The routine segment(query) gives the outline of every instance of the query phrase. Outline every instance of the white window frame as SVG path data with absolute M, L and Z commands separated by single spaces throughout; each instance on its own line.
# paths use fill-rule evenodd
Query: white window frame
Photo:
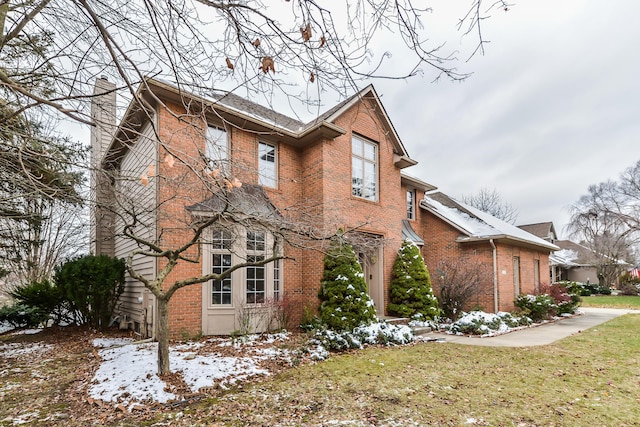
M 278 178 L 278 148 L 277 144 L 263 141 L 258 141 L 258 183 L 264 187 L 277 188 Z M 268 147 L 272 149 L 272 161 L 269 160 L 270 154 L 269 149 L 264 149 Z
M 219 169 L 225 176 L 230 175 L 230 142 L 229 133 L 224 127 L 220 126 L 208 125 L 207 129 L 205 155 L 208 161 L 207 168 L 211 170 Z
M 372 201 L 378 201 L 379 197 L 379 165 L 378 144 L 365 139 L 356 135 L 352 135 L 352 171 L 351 175 L 352 189 L 351 194 L 356 197 Z M 368 186 L 374 188 L 367 188 Z
M 211 236 L 211 251 L 210 255 L 211 263 L 211 272 L 216 273 L 222 273 L 233 265 L 233 257 L 232 250 L 234 237 L 233 232 L 222 229 L 220 230 L 213 230 Z M 219 283 L 219 290 L 216 290 L 217 281 L 212 279 L 210 290 L 210 304 L 215 307 L 230 306 L 233 304 L 233 273 Z M 229 263 L 228 268 L 224 269 L 224 264 L 216 265 L 215 258 L 220 256 L 220 260 L 227 259 Z M 220 295 L 219 302 L 216 302 L 216 295 Z M 225 284 L 228 284 L 228 291 L 225 291 Z M 225 302 L 225 296 L 228 296 L 228 302 Z M 216 236 L 219 232 L 220 238 Z M 219 269 L 219 271 L 214 270 Z
M 407 192 L 406 196 L 407 200 L 407 219 L 411 220 L 415 220 L 416 214 L 415 207 L 416 193 L 415 189 L 408 189 Z

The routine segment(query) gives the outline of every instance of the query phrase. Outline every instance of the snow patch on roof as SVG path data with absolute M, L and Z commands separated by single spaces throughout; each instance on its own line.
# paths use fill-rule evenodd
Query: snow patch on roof
M 553 250 L 558 249 L 555 245 L 550 244 L 549 242 L 495 217 L 466 204 L 456 201 L 441 193 L 434 194 L 426 194 L 422 202 L 424 204 L 435 213 L 444 219 L 460 229 L 471 238 L 490 238 L 509 237 Z M 446 205 L 441 201 L 445 201 L 450 205 Z M 437 197 L 440 201 L 436 200 L 433 196 Z

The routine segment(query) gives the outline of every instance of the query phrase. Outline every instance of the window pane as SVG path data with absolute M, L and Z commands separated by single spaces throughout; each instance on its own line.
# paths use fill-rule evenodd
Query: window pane
M 227 166 L 229 155 L 227 132 L 221 128 L 211 126 L 207 128 L 206 147 L 205 155 L 210 161 L 209 167 L 213 169 L 220 169 L 224 170 Z
M 252 266 L 247 268 L 246 291 L 246 297 L 247 303 L 263 303 L 265 298 L 265 266 Z M 259 262 L 264 260 L 264 256 L 250 256 L 246 258 L 248 262 Z
M 352 195 L 362 197 L 363 195 L 362 189 L 363 185 L 363 180 L 362 178 L 364 173 L 363 162 L 360 158 L 353 157 L 352 162 Z
M 365 164 L 364 189 L 364 197 L 367 199 L 376 199 L 376 186 L 377 182 L 376 175 L 376 169 L 375 164 L 367 162 Z
M 250 251 L 254 251 L 263 252 L 265 249 L 265 232 L 247 231 L 247 243 L 246 248 Z
M 414 219 L 414 194 L 412 190 L 408 191 L 407 192 L 407 218 L 410 219 Z
M 227 250 L 231 248 L 233 240 L 233 235 L 230 231 L 226 230 L 214 230 L 212 234 L 212 243 L 213 249 L 225 249 Z
M 259 149 L 258 169 L 259 177 L 259 184 L 270 187 L 276 187 L 276 147 L 270 144 L 259 142 Z
M 354 137 L 352 141 L 352 195 L 365 198 L 369 200 L 377 200 L 377 170 L 378 166 L 377 161 L 377 145 Z
M 212 285 L 212 304 L 216 305 L 219 304 L 231 304 L 231 277 L 229 276 L 221 280 L 213 280 Z M 212 273 L 217 274 L 221 274 L 229 269 L 231 265 L 231 254 L 213 254 L 212 259 Z
M 371 161 L 375 161 L 376 159 L 376 149 L 375 145 L 367 143 L 366 143 L 364 147 L 364 158 Z
M 363 155 L 363 141 L 355 137 L 354 137 L 352 141 L 352 153 L 358 156 L 362 157 Z

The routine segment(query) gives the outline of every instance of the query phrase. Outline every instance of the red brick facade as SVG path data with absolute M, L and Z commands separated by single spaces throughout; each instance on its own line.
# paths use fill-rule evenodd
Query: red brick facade
M 265 142 L 276 146 L 277 188 L 263 188 L 269 199 L 279 210 L 293 216 L 301 224 L 308 223 L 328 236 L 340 229 L 354 230 L 376 238 L 383 243 L 375 253 L 367 255 L 370 290 L 379 314 L 386 314 L 388 291 L 393 263 L 402 240 L 402 221 L 407 218 L 407 190 L 415 190 L 413 228 L 425 242 L 422 252 L 432 276 L 436 272 L 438 262 L 443 259 L 469 258 L 493 270 L 493 249 L 489 242 L 456 244 L 459 232 L 451 226 L 420 208 L 419 202 L 428 186 L 414 188 L 405 184 L 401 175 L 401 168 L 416 163 L 409 159 L 373 89 L 369 87 L 330 115 L 330 130 L 313 138 L 293 137 L 278 131 L 267 132 L 248 130 L 250 126 L 226 126 L 230 139 L 232 175 L 245 184 L 258 184 L 258 142 Z M 192 171 L 202 167 L 201 153 L 205 152 L 206 123 L 203 114 L 189 114 L 183 106 L 168 99 L 163 99 L 169 109 L 158 107 L 156 120 L 160 141 L 158 148 L 155 181 L 158 202 L 157 219 L 157 237 L 160 246 L 174 248 L 191 238 L 189 230 L 190 215 L 185 208 L 210 197 L 211 193 Z M 285 244 L 282 287 L 289 301 L 293 325 L 300 321 L 306 310 L 316 309 L 323 268 L 323 255 L 321 251 L 304 249 Z M 546 278 L 548 269 L 548 253 L 504 244 L 498 241 L 495 246 L 498 265 L 497 283 L 500 311 L 513 309 L 514 289 L 513 256 L 520 259 L 521 293 L 533 292 L 534 288 L 534 263 L 538 261 L 541 277 Z M 170 302 L 170 331 L 175 338 L 185 334 L 194 335 L 203 330 L 203 299 L 204 285 L 191 285 L 178 290 Z M 377 200 L 368 200 L 352 195 L 352 140 L 354 136 L 374 144 L 377 150 Z M 187 254 L 199 262 L 179 262 L 164 282 L 166 286 L 181 278 L 201 276 L 203 269 L 203 260 L 196 247 Z M 494 283 L 488 283 L 473 303 L 491 312 L 494 304 Z M 222 126 L 218 115 L 206 119 L 210 125 Z M 156 269 L 161 270 L 167 263 L 160 257 Z M 163 160 L 168 156 L 176 158 L 175 164 Z

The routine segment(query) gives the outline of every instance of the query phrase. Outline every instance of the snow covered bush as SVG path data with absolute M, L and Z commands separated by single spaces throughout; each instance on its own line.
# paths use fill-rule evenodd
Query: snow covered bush
M 324 259 L 324 271 L 320 290 L 318 295 L 321 302 L 319 311 L 321 321 L 329 329 L 336 331 L 350 331 L 359 326 L 371 324 L 376 318 L 375 310 L 373 302 L 367 293 L 367 287 L 362 270 L 352 246 L 344 239 L 344 235 L 340 233 L 331 241 Z
M 514 303 L 516 307 L 520 308 L 525 315 L 529 317 L 535 322 L 548 319 L 552 316 L 552 311 L 555 305 L 555 302 L 551 296 L 547 294 L 534 295 L 526 294 L 518 296 Z
M 535 323 L 558 315 L 575 313 L 580 301 L 580 295 L 569 293 L 566 286 L 560 283 L 557 283 L 550 286 L 546 285 L 540 285 L 540 294 L 536 295 L 522 295 L 518 297 L 514 303 L 516 307 L 520 308 L 524 314 L 532 318 Z
M 437 300 L 433 293 L 430 276 L 418 247 L 412 241 L 404 241 L 399 250 L 392 271 L 393 277 L 390 284 L 390 300 L 387 308 L 390 313 L 398 316 L 420 320 L 432 320 L 440 314 Z
M 496 314 L 479 311 L 472 311 L 474 312 L 465 313 L 455 322 L 449 328 L 449 333 L 454 334 L 489 335 L 493 335 L 506 332 L 510 329 L 523 326 L 527 326 L 531 324 L 531 319 L 526 316 L 516 317 L 509 313 L 505 312 L 500 312 Z
M 377 322 L 367 325 L 359 326 L 350 331 L 342 331 L 338 332 L 328 329 L 318 329 L 311 340 L 311 344 L 322 347 L 328 350 L 337 351 L 344 351 L 350 349 L 359 349 L 366 345 L 403 345 L 414 341 L 414 337 L 412 331 L 407 325 L 395 325 L 384 322 Z

